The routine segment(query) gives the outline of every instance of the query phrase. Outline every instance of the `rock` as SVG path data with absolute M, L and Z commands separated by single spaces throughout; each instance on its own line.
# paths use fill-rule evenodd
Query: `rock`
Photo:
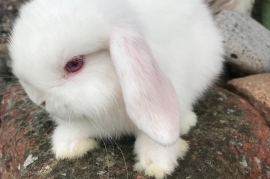
M 259 110 L 265 117 L 268 121 L 269 125 L 270 123 L 270 73 L 268 73 L 264 74 L 254 75 L 242 78 L 234 79 L 228 82 L 229 87 L 235 91 L 237 93 L 249 100 L 251 104 Z
M 100 141 L 101 145 L 99 149 L 90 152 L 82 158 L 71 160 L 64 160 L 56 161 L 51 151 L 50 136 L 54 127 L 53 122 L 49 121 L 47 114 L 36 106 L 32 105 L 18 84 L 14 84 L 9 87 L 4 95 L 0 108 L 2 122 L 0 134 L 0 178 L 19 178 L 26 179 L 46 178 L 50 179 L 59 178 L 77 178 L 82 179 L 91 178 L 95 179 L 116 178 L 123 179 L 125 178 L 150 179 L 141 173 L 134 172 L 132 168 L 134 161 L 133 149 L 134 139 L 127 137 L 119 141 Z M 183 137 L 190 142 L 190 150 L 183 160 L 179 160 L 179 166 L 173 174 L 173 175 L 166 178 L 171 179 L 182 178 L 203 179 L 225 178 L 227 179 L 258 178 L 266 178 L 270 171 L 270 158 L 269 154 L 270 136 L 270 132 L 268 127 L 262 116 L 246 101 L 240 97 L 225 90 L 218 88 L 213 88 L 207 93 L 203 99 L 199 101 L 195 108 L 199 118 L 198 124 L 190 133 Z
M 246 74 L 255 74 L 267 72 L 270 72 L 270 32 L 264 27 L 256 21 L 249 17 L 236 12 L 230 11 L 223 11 L 216 16 L 215 20 L 224 38 L 224 42 L 226 51 L 226 57 L 229 63 L 237 69 Z

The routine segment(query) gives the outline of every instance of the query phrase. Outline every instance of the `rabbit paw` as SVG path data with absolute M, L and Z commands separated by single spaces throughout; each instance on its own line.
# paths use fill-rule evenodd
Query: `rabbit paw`
M 57 159 L 61 159 L 68 158 L 68 159 L 81 157 L 82 156 L 88 152 L 88 151 L 98 147 L 98 143 L 92 138 L 87 137 L 92 135 L 87 130 L 89 126 L 87 123 L 82 123 L 85 121 L 79 121 L 77 122 L 59 122 L 60 124 L 56 127 L 52 136 L 52 144 L 53 148 L 52 149 Z
M 157 179 L 162 179 L 168 175 L 172 174 L 175 168 L 178 164 L 177 159 L 180 158 L 184 157 L 184 156 L 188 150 L 188 145 L 184 140 L 180 139 L 178 141 L 175 145 L 167 147 L 160 146 L 160 145 L 154 142 L 150 139 L 145 136 L 143 137 L 137 138 L 137 140 L 135 146 L 135 151 L 137 154 L 137 158 L 138 162 L 135 164 L 134 169 L 135 170 L 140 172 L 144 171 L 145 175 L 151 176 L 156 178 Z
M 162 179 L 167 175 L 165 174 L 169 174 L 173 172 L 174 168 L 170 169 L 166 171 L 163 170 L 159 165 L 153 164 L 153 163 L 148 166 L 146 167 L 148 168 L 144 168 L 142 164 L 138 162 L 138 163 L 135 164 L 134 169 L 135 171 L 139 171 L 140 172 L 144 171 L 145 175 L 152 177 L 155 177 L 157 179 Z
M 193 111 L 189 111 L 181 121 L 180 119 L 180 134 L 183 135 L 188 133 L 190 129 L 196 125 L 197 121 L 197 116 Z
M 73 140 L 66 142 L 59 143 L 55 145 L 54 145 L 52 149 L 57 159 L 63 159 L 67 158 L 69 159 L 81 157 L 89 151 L 95 149 L 93 148 L 98 148 L 98 144 L 94 139 L 90 138 L 83 138 L 81 139 Z

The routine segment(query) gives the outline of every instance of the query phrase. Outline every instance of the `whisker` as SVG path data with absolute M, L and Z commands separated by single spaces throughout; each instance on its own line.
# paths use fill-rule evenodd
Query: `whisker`
M 92 125 L 95 127 L 98 132 L 101 139 L 102 140 L 105 147 L 106 157 L 106 160 L 107 160 L 108 157 L 107 156 L 108 156 L 107 147 L 105 142 L 100 132 L 94 123 L 94 122 L 91 121 Z M 108 179 L 109 177 L 109 171 L 110 165 L 109 167 L 109 162 L 110 161 L 105 161 L 107 162 L 108 170 Z
M 106 133 L 109 139 L 113 141 L 119 150 L 122 156 L 125 166 L 127 177 L 127 179 L 128 179 L 128 170 L 126 162 L 123 151 L 122 151 L 120 147 L 110 134 L 99 125 L 97 124 L 100 128 L 102 128 L 104 133 Z M 93 125 L 93 122 L 92 123 Z
M 20 108 L 14 111 L 11 112 L 13 113 L 12 116 L 18 116 L 16 115 L 20 112 L 26 111 L 25 115 L 21 117 L 24 119 L 30 114 L 31 114 L 30 110 L 28 113 L 27 111 L 35 104 L 31 103 L 33 102 L 27 101 L 19 107 Z M 16 135 L 28 124 L 36 117 L 34 114 L 33 116 L 27 123 L 22 126 L 20 126 L 20 127 L 8 140 Z M 11 110 L 10 112 L 8 112 L 3 116 L 1 116 L 1 117 L 3 121 L 5 117 L 9 114 L 10 114 Z
M 12 85 L 13 84 L 15 84 L 15 82 L 8 82 L 4 85 L 1 85 L 1 88 L 8 87 Z
M 13 91 L 17 89 L 17 92 L 24 92 L 24 90 L 18 87 L 14 88 L 12 88 L 4 91 L 3 93 L 7 93 Z M 2 87 L 0 89 L 4 89 L 9 87 L 11 85 L 6 85 L 8 86 Z M 18 88 L 19 88 L 19 89 L 18 90 Z
M 30 120 L 29 118 L 29 121 L 19 128 L 10 138 L 12 138 L 16 135 L 24 128 L 31 122 L 32 122 L 32 120 L 37 116 L 33 116 Z M 28 113 L 23 117 L 24 119 L 28 114 Z
M 27 102 L 27 103 L 22 105 L 21 107 L 20 105 L 20 108 L 14 111 L 11 112 L 18 112 L 20 109 L 21 111 L 23 107 L 24 108 L 26 109 L 36 105 L 31 102 Z M 6 117 L 9 113 L 7 113 L 2 117 Z M 14 113 L 16 114 L 18 113 Z M 27 107 L 28 108 L 26 108 L 26 107 Z

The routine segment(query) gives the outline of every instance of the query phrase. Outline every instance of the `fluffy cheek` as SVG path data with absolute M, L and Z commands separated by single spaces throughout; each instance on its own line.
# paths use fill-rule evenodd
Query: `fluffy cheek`
M 59 118 L 67 121 L 79 119 L 90 119 L 94 120 L 106 117 L 103 115 L 110 115 L 112 111 L 110 110 L 117 110 L 119 104 L 122 100 L 122 95 L 120 85 L 117 76 L 113 67 L 108 58 L 100 58 L 97 62 L 93 57 L 91 60 L 92 64 L 85 64 L 90 66 L 85 66 L 83 71 L 75 77 L 67 81 L 63 85 L 56 87 L 52 89 L 47 93 L 46 102 L 46 109 L 50 114 Z

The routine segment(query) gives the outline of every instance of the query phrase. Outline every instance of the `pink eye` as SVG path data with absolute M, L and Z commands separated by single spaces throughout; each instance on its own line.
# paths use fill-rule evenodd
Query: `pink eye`
M 65 70 L 69 73 L 73 73 L 76 72 L 82 68 L 84 61 L 83 63 L 84 57 L 82 56 L 75 56 L 77 57 L 73 57 L 70 61 L 67 62 L 65 66 Z

